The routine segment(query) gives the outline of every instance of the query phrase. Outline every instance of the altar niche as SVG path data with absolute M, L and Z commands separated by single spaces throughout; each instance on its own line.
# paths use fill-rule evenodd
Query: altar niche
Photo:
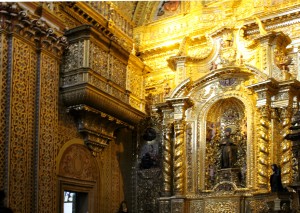
M 238 188 L 242 188 L 246 187 L 247 165 L 247 158 L 246 154 L 247 150 L 247 122 L 244 104 L 236 98 L 228 98 L 217 101 L 208 112 L 206 122 L 206 146 L 205 169 L 205 190 L 211 190 L 219 183 L 225 181 L 229 181 L 235 184 Z

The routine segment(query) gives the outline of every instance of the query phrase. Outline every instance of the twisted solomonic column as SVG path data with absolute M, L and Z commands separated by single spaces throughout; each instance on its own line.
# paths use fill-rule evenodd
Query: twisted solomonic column
M 280 146 L 281 147 L 280 154 L 281 157 L 280 162 L 281 169 L 282 181 L 284 183 L 291 183 L 292 179 L 292 152 L 291 143 L 289 140 L 285 139 L 286 135 L 289 133 L 289 129 L 291 122 L 292 109 L 291 107 L 287 107 L 285 108 L 284 108 L 281 116 L 282 118 L 282 127 L 281 134 L 282 138 Z
M 270 116 L 271 116 L 269 107 L 267 106 L 263 106 L 258 109 L 260 114 L 258 128 L 258 138 L 258 166 L 257 164 L 258 170 L 258 187 L 266 189 L 268 187 L 269 177 L 268 172 L 270 167 L 269 163 L 270 151 L 269 143 L 270 121 Z
M 171 125 L 167 125 L 163 127 L 163 160 L 162 164 L 163 170 L 162 176 L 163 174 L 163 196 L 169 196 L 171 195 L 172 179 L 172 149 L 171 142 L 172 144 L 171 137 Z
M 174 173 L 174 180 L 173 178 L 174 184 L 174 194 L 177 195 L 182 195 L 184 191 L 184 161 L 185 163 L 184 152 L 185 149 L 184 144 L 184 132 L 185 122 L 181 120 L 176 120 L 175 123 L 174 128 L 175 132 L 174 151 L 174 159 L 173 157 L 174 167 L 173 169 Z

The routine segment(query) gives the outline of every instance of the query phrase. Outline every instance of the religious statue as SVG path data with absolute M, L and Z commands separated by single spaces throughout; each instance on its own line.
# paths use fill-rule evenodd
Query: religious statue
M 281 173 L 280 169 L 276 164 L 272 164 L 271 167 L 273 171 L 273 173 L 270 177 L 271 192 L 278 192 L 285 191 L 285 190 L 282 184 L 281 179 Z
M 221 142 L 221 168 L 233 168 L 237 160 L 237 146 L 234 144 L 232 139 L 231 138 L 231 128 L 226 128 L 225 131 L 225 135 Z

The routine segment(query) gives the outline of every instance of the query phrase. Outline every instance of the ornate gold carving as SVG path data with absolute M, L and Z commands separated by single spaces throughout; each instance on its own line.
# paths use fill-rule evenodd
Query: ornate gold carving
M 256 213 L 268 212 L 269 210 L 269 208 L 267 204 L 266 200 L 260 199 L 262 200 L 250 200 L 248 203 L 248 208 L 246 209 L 252 209 L 250 210 Z
M 195 166 L 195 165 L 193 161 L 193 152 L 194 146 L 193 148 L 194 141 L 193 132 L 194 128 L 193 127 L 193 123 L 189 122 L 186 126 L 186 156 L 187 163 L 186 167 L 187 179 L 186 183 L 187 187 L 187 192 L 191 192 L 194 191 L 194 182 L 193 173 L 193 169 Z
M 90 181 L 97 180 L 97 173 L 94 172 L 97 171 L 97 170 L 95 162 L 93 158 L 91 158 L 91 155 L 85 147 L 81 145 L 76 144 L 67 148 L 60 162 L 59 169 L 59 175 L 63 176 L 64 177 L 68 177 L 77 179 Z
M 163 158 L 163 162 L 162 166 L 163 170 L 163 190 L 164 196 L 171 195 L 172 181 L 172 146 L 171 133 L 172 135 L 171 127 L 173 126 L 169 125 L 165 125 L 163 128 L 163 152 L 162 154 Z
M 141 106 L 133 108 L 129 104 L 129 91 L 126 90 L 126 65 L 125 60 L 128 59 L 127 53 L 119 52 L 115 49 L 115 44 L 110 45 L 105 41 L 99 40 L 97 41 L 97 35 L 101 37 L 97 32 L 89 26 L 82 26 L 69 31 L 66 35 L 70 37 L 70 48 L 66 55 L 66 65 L 63 71 L 62 82 L 62 93 L 67 106 L 74 106 L 84 104 L 91 106 L 96 109 L 113 115 L 114 116 L 118 116 L 125 121 L 137 122 L 143 117 L 143 113 L 140 110 Z M 91 35 L 91 39 L 86 39 L 85 34 Z M 130 101 L 135 103 L 135 98 Z M 142 102 L 140 99 L 140 106 Z M 102 42 L 101 44 L 97 42 Z
M 270 164 L 269 159 L 270 155 L 269 150 L 269 139 L 270 121 L 269 123 L 270 115 L 270 108 L 267 106 L 263 106 L 257 109 L 260 116 L 258 120 L 259 121 L 258 132 L 258 136 L 257 134 L 258 140 L 258 152 L 259 150 L 258 157 L 258 186 L 261 188 L 266 188 L 268 187 L 269 177 L 269 170 Z
M 35 109 L 35 96 L 36 88 L 35 88 L 37 61 L 37 56 L 35 51 L 31 46 L 20 39 L 13 37 L 12 40 L 12 55 L 8 56 L 12 58 L 12 63 L 10 72 L 12 72 L 11 77 L 13 81 L 11 85 L 10 114 L 9 135 L 9 145 L 7 144 L 9 151 L 9 166 L 8 170 L 9 180 L 7 180 L 9 185 L 9 199 L 11 199 L 10 206 L 12 208 L 16 211 L 33 211 L 33 204 L 29 196 L 26 200 L 19 194 L 34 193 L 34 157 L 33 159 L 34 153 L 35 139 L 34 135 L 35 123 L 34 119 Z
M 185 149 L 184 140 L 184 136 L 185 126 L 184 121 L 180 120 L 174 123 L 175 138 L 174 145 L 174 158 L 173 162 L 174 168 L 174 191 L 175 195 L 182 195 L 184 192 L 184 171 L 185 173 L 184 166 L 184 161 L 185 163 L 184 155 Z
M 282 183 L 288 184 L 292 182 L 292 174 L 293 176 L 292 169 L 292 150 L 291 143 L 289 140 L 285 139 L 285 137 L 289 132 L 289 128 L 291 124 L 292 111 L 292 107 L 287 107 L 282 109 L 281 116 L 282 127 L 280 136 L 281 134 L 282 139 L 280 142 L 280 147 L 281 151 L 280 156 L 281 156 L 280 161 L 282 180 Z
M 190 201 L 190 212 L 193 213 L 200 213 L 204 212 L 204 202 L 201 200 L 197 200 L 193 201 Z
M 109 143 L 111 141 L 115 138 L 114 136 L 114 132 L 117 128 L 121 126 L 126 127 L 133 128 L 133 127 L 115 118 L 100 111 L 99 111 L 87 106 L 82 105 L 78 106 L 69 107 L 68 110 L 75 113 L 75 116 L 78 120 L 78 131 L 83 135 L 85 143 L 92 152 L 93 155 L 95 156 L 105 148 Z
M 38 196 L 38 209 L 46 209 L 49 211 L 57 211 L 56 198 L 56 194 L 52 192 L 56 190 L 56 177 L 55 170 L 56 172 L 55 164 L 56 166 L 55 157 L 57 152 L 57 148 L 56 144 L 58 140 L 58 134 L 57 136 L 58 128 L 58 94 L 59 70 L 58 61 L 54 58 L 42 52 L 41 55 L 40 81 L 40 85 L 44 85 L 38 89 L 40 89 L 41 98 L 39 103 L 40 107 L 39 122 L 40 125 L 38 137 L 39 145 L 38 159 L 44 159 L 39 161 L 39 176 L 44 178 L 40 178 L 38 184 L 39 194 L 44 196 Z
M 7 82 L 8 72 L 4 71 L 7 69 L 8 65 L 8 43 L 7 38 L 5 33 L 0 33 L 0 65 L 1 63 L 0 70 L 0 86 L 1 84 L 0 91 L 0 130 L 1 128 L 0 137 L 0 169 L 1 167 L 0 174 L 1 172 L 0 179 L 0 188 L 4 189 L 5 187 L 5 159 L 7 159 L 7 157 L 5 153 L 5 142 L 7 135 L 6 131 L 5 133 L 6 128 L 5 127 L 7 123 L 5 108 L 7 101 Z
M 216 213 L 223 212 L 239 212 L 239 205 L 240 205 L 239 201 L 235 200 L 219 201 L 220 200 L 213 201 L 215 200 L 209 200 L 205 202 L 205 208 L 204 212 Z
M 66 9 L 68 13 L 70 9 L 74 13 L 82 20 L 82 23 L 89 23 L 95 27 L 99 32 L 103 32 L 103 35 L 112 41 L 116 42 L 122 49 L 127 51 L 128 53 L 131 52 L 132 46 L 133 26 L 131 22 L 127 20 L 114 8 L 112 3 L 104 2 L 96 2 L 84 3 L 78 2 L 74 4 L 68 4 L 69 9 Z

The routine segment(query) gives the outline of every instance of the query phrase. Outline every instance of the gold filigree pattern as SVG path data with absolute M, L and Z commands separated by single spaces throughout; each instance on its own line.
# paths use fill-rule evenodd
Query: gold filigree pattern
M 84 45 L 82 41 L 78 41 L 77 43 L 70 44 L 67 51 L 66 50 L 65 57 L 64 70 L 67 72 L 81 68 L 83 65 L 83 54 L 77 54 L 79 53 L 83 53 L 83 45 Z
M 223 201 L 219 201 L 207 200 L 209 201 L 205 202 L 205 208 L 204 212 L 217 213 L 224 213 L 235 212 L 239 212 L 239 202 L 234 200 Z
M 5 182 L 4 177 L 5 171 L 4 173 L 5 165 L 5 141 L 7 134 L 5 131 L 5 127 L 7 119 L 6 120 L 6 115 L 5 108 L 7 101 L 7 76 L 8 72 L 6 72 L 8 64 L 8 42 L 6 36 L 8 36 L 4 33 L 1 33 L 0 36 L 0 65 L 1 63 L 0 70 L 0 86 L 1 84 L 0 91 L 0 124 L 1 130 L 0 135 L 0 169 L 1 167 L 0 174 L 1 172 L 0 179 L 0 188 L 4 189 Z
M 91 41 L 90 43 L 89 54 L 89 60 L 91 64 L 92 65 L 90 65 L 93 70 L 105 78 L 109 79 L 108 60 L 108 53 L 98 46 L 95 42 Z M 77 53 L 73 51 L 73 53 L 74 53 L 76 54 Z
M 33 203 L 31 203 L 30 197 L 24 200 L 22 194 L 34 193 L 34 185 L 33 181 L 34 173 L 33 163 L 34 132 L 35 127 L 34 125 L 35 103 L 35 83 L 36 79 L 35 75 L 37 58 L 35 50 L 30 45 L 15 37 L 14 36 L 12 41 L 13 45 L 12 66 L 13 71 L 12 76 L 13 82 L 11 86 L 11 90 L 12 94 L 11 99 L 11 115 L 10 113 L 11 120 L 9 133 L 11 133 L 10 138 L 10 150 L 11 150 L 9 158 L 11 163 L 9 169 L 10 181 L 9 179 L 10 197 L 11 200 L 10 205 L 15 211 L 19 211 L 21 212 L 25 210 L 31 212 L 33 207 Z M 22 179 L 25 181 L 20 181 Z
M 204 212 L 204 202 L 202 201 L 191 201 L 190 206 L 190 212 L 193 213 L 200 213 Z
M 59 70 L 58 61 L 54 58 L 43 52 L 41 54 L 40 81 L 40 85 L 44 85 L 39 88 L 40 92 L 40 102 L 39 104 L 40 108 L 39 121 L 40 125 L 39 132 L 39 153 L 38 158 L 41 160 L 38 162 L 39 172 L 39 178 L 38 187 L 39 188 L 38 205 L 39 212 L 57 212 L 56 197 L 56 188 L 57 190 L 56 181 L 56 177 L 55 173 L 56 169 L 55 155 L 58 151 L 55 149 L 57 148 L 56 144 L 58 140 L 58 88 L 57 86 L 59 82 Z

